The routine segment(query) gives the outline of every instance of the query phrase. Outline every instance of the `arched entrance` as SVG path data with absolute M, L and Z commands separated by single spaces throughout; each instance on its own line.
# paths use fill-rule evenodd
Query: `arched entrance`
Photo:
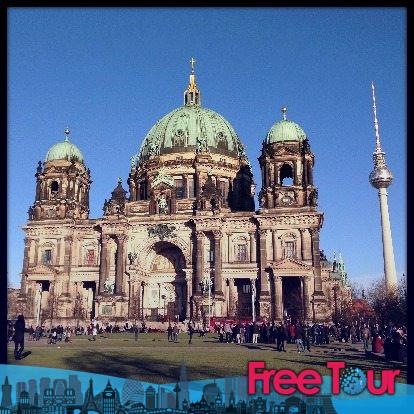
M 295 323 L 303 319 L 303 301 L 302 292 L 301 281 L 300 277 L 287 276 L 282 278 L 283 292 L 283 301 L 284 317 L 287 317 L 291 319 L 291 321 Z
M 164 241 L 161 241 L 154 244 L 150 250 L 147 259 L 147 273 L 149 277 L 145 285 L 144 294 L 144 315 L 147 319 L 154 320 L 185 320 L 187 311 L 187 291 L 186 276 L 184 271 L 185 265 L 185 259 L 181 249 L 172 243 Z

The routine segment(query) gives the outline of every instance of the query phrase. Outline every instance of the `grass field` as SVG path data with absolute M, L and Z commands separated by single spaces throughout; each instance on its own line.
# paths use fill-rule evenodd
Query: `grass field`
M 54 345 L 48 345 L 45 337 L 38 342 L 25 341 L 25 350 L 32 353 L 22 360 L 15 361 L 13 355 L 13 343 L 9 344 L 9 364 L 39 366 L 86 371 L 158 383 L 172 382 L 176 380 L 182 361 L 187 365 L 188 380 L 230 376 L 247 375 L 247 361 L 263 360 L 270 369 L 290 368 L 297 372 L 306 368 L 314 368 L 323 375 L 328 375 L 329 371 L 325 367 L 327 361 L 338 360 L 346 362 L 350 366 L 376 370 L 385 369 L 401 369 L 401 375 L 397 377 L 397 381 L 406 383 L 406 368 L 398 364 L 375 359 L 366 359 L 361 343 L 356 345 L 335 343 L 318 347 L 313 347 L 310 353 L 298 353 L 294 344 L 287 344 L 287 352 L 277 352 L 274 345 L 262 344 L 231 344 L 219 343 L 216 334 L 210 334 L 204 338 L 193 336 L 193 344 L 188 345 L 188 334 L 180 333 L 178 343 L 169 343 L 165 333 L 140 334 L 137 343 L 134 339 L 134 335 L 129 333 L 98 335 L 96 342 L 90 341 L 86 336 L 72 337 L 72 343 L 59 342 Z

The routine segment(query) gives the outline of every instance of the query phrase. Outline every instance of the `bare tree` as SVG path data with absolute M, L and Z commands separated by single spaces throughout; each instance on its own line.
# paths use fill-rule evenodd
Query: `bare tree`
M 407 304 L 406 283 L 405 276 L 396 288 L 392 290 L 386 289 L 385 280 L 377 281 L 367 292 L 367 297 L 368 301 L 374 310 L 378 321 L 379 321 L 383 324 L 406 324 L 407 320 Z
M 50 327 L 54 326 L 53 325 L 54 318 L 55 318 L 58 311 L 59 303 L 58 297 L 55 293 L 53 287 L 50 287 L 48 300 L 47 301 L 47 307 L 43 308 L 41 314 L 41 323 L 43 326 L 43 324 L 48 318 L 50 321 Z
M 79 326 L 79 321 L 85 319 L 86 315 L 86 310 L 84 304 L 84 302 L 82 296 L 78 291 L 77 293 L 74 300 L 73 315 L 75 319 L 77 329 Z

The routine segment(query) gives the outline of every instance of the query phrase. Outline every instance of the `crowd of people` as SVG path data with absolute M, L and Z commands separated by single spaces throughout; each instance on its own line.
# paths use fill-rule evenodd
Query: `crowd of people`
M 201 338 L 208 332 L 216 332 L 219 343 L 254 344 L 275 344 L 277 352 L 287 352 L 286 343 L 295 344 L 298 353 L 311 352 L 311 348 L 329 344 L 333 342 L 337 343 L 362 344 L 365 353 L 383 354 L 387 360 L 399 361 L 405 363 L 407 359 L 407 328 L 403 325 L 387 325 L 360 323 L 347 324 L 295 322 L 288 320 L 278 323 L 265 321 L 261 322 L 241 322 L 228 320 L 213 321 L 209 327 L 206 321 L 197 321 L 191 320 L 185 323 L 169 322 L 167 327 L 162 330 L 148 327 L 144 321 L 137 323 L 126 322 L 122 325 L 114 324 L 100 324 L 94 319 L 88 326 L 66 327 L 59 325 L 48 328 L 41 326 L 25 328 L 24 316 L 20 315 L 15 322 L 8 325 L 8 333 L 9 341 L 15 341 L 15 358 L 20 359 L 24 348 L 24 332 L 28 332 L 28 341 L 38 341 L 42 338 L 47 338 L 47 343 L 52 345 L 61 342 L 72 342 L 72 336 L 87 335 L 90 341 L 96 341 L 97 335 L 126 332 L 134 333 L 136 341 L 139 333 L 158 332 L 163 331 L 167 333 L 167 341 L 177 343 L 179 332 L 186 332 L 189 336 L 188 344 L 192 343 L 193 335 L 197 332 Z
M 387 325 L 360 323 L 349 324 L 319 323 L 312 324 L 300 322 L 294 323 L 288 320 L 280 323 L 270 322 L 255 323 L 251 322 L 242 323 L 225 321 L 214 325 L 214 330 L 218 333 L 219 342 L 228 343 L 276 344 L 277 351 L 286 351 L 285 343 L 296 344 L 297 352 L 310 352 L 312 346 L 320 346 L 334 342 L 355 344 L 362 343 L 365 353 L 383 354 L 387 360 L 392 360 L 406 363 L 407 355 L 407 328 L 403 325 Z

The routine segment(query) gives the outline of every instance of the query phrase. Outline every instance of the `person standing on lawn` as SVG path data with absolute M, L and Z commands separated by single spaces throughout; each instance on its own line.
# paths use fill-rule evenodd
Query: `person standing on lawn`
M 192 339 L 194 331 L 194 328 L 191 320 L 190 319 L 188 326 L 189 340 L 189 344 L 192 344 Z
M 173 329 L 171 325 L 171 323 L 170 321 L 167 329 L 167 336 L 168 342 L 172 341 L 173 339 Z
M 13 341 L 15 342 L 14 356 L 16 360 L 20 360 L 21 359 L 24 348 L 24 344 L 25 322 L 24 317 L 23 315 L 19 315 L 15 324 L 14 329 Z

